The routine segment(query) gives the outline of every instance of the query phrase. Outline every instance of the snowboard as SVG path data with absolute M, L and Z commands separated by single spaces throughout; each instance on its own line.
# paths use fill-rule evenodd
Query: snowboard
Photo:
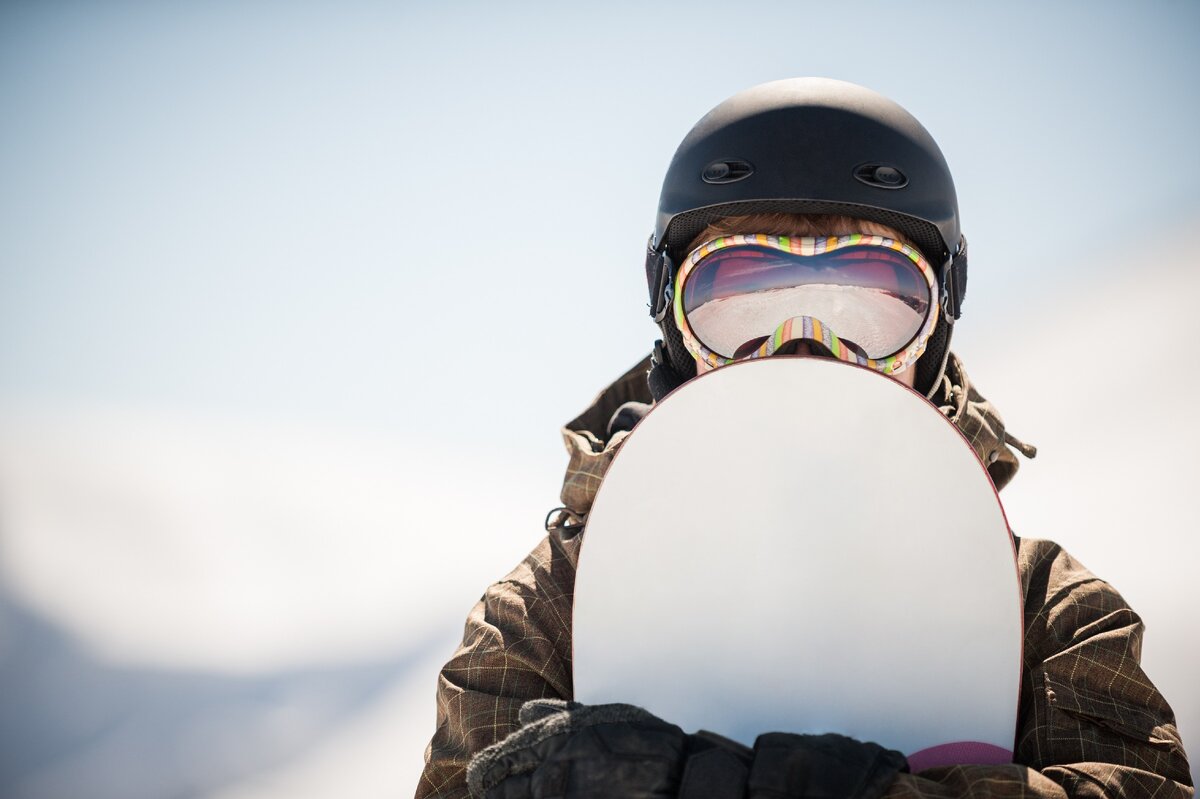
M 780 357 L 728 365 L 687 382 L 655 406 L 628 435 L 602 481 L 583 534 L 574 594 L 573 663 L 575 700 L 591 704 L 622 702 L 638 705 L 688 731 L 707 729 L 749 744 L 763 732 L 839 733 L 903 751 L 913 771 L 940 765 L 1011 762 L 1016 723 L 1022 652 L 1022 604 L 1014 541 L 988 471 L 958 429 L 928 400 L 887 376 L 840 361 L 810 357 Z

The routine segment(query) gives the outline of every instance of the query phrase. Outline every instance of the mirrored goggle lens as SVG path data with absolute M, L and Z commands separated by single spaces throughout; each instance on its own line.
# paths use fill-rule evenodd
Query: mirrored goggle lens
M 814 316 L 835 331 L 839 337 L 861 347 L 870 358 L 883 358 L 901 351 L 918 332 L 930 310 L 931 296 L 929 284 L 917 264 L 903 253 L 881 246 L 855 245 L 816 255 L 800 255 L 760 246 L 748 245 L 723 248 L 699 260 L 684 280 L 682 308 L 695 337 L 715 353 L 732 358 L 751 340 L 761 340 L 784 321 L 799 316 Z

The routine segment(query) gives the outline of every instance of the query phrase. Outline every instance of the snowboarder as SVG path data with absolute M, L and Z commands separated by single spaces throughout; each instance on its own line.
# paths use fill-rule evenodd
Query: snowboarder
M 902 754 L 839 735 L 798 735 L 763 731 L 752 749 L 706 733 L 689 733 L 630 704 L 587 706 L 572 703 L 571 614 L 575 568 L 591 503 L 605 470 L 631 428 L 654 402 L 699 373 L 737 360 L 802 353 L 841 357 L 888 374 L 927 396 L 965 434 L 999 489 L 1018 472 L 1017 452 L 1031 457 L 1035 451 L 1012 436 L 949 348 L 967 286 L 967 256 L 951 174 L 937 145 L 920 123 L 897 104 L 860 86 L 825 79 L 793 79 L 753 87 L 716 106 L 685 137 L 668 169 L 646 258 L 650 311 L 663 333 L 652 354 L 611 385 L 562 432 L 570 457 L 559 508 L 547 518 L 547 536 L 513 572 L 490 588 L 469 615 L 462 644 L 439 674 L 437 723 L 416 797 L 826 797 L 1192 796 L 1189 768 L 1170 707 L 1139 667 L 1142 622 L 1118 594 L 1051 541 L 1019 539 L 1018 559 L 1024 595 L 1024 660 L 1013 764 L 940 768 L 910 774 Z M 771 299 L 738 307 L 737 300 L 763 290 L 814 284 L 837 302 L 810 292 L 769 292 Z M 937 486 L 924 501 L 937 513 Z M 850 242 L 859 256 L 838 260 Z

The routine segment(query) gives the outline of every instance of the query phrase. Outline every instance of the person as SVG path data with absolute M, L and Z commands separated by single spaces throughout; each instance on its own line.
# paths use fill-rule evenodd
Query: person
M 1139 666 L 1143 624 L 1118 593 L 1050 540 L 1017 539 L 1024 608 L 1024 651 L 1013 764 L 943 767 L 910 774 L 901 754 L 835 734 L 806 736 L 764 731 L 752 749 L 707 733 L 688 733 L 633 706 L 572 703 L 571 626 L 573 581 L 589 509 L 606 469 L 632 428 L 652 404 L 697 374 L 743 358 L 813 354 L 850 360 L 890 375 L 925 395 L 965 434 L 999 490 L 1018 470 L 1017 452 L 1032 457 L 1034 450 L 1011 435 L 948 346 L 966 294 L 967 256 L 951 174 L 936 143 L 919 122 L 893 101 L 852 83 L 810 78 L 771 82 L 739 93 L 714 108 L 685 136 L 668 169 L 645 262 L 651 313 L 663 333 L 650 355 L 617 380 L 562 431 L 570 458 L 558 508 L 547 519 L 547 536 L 513 572 L 489 588 L 467 618 L 463 641 L 438 677 L 437 722 L 416 797 L 654 796 L 1057 797 L 1071 796 L 1192 797 L 1188 764 L 1170 707 Z M 847 301 L 828 302 L 829 286 Z

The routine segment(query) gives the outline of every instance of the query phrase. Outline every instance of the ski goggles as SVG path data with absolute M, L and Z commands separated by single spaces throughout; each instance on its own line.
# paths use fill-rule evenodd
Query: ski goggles
M 760 234 L 736 235 L 715 238 L 692 251 L 678 271 L 673 288 L 674 317 L 686 347 L 696 358 L 714 367 L 738 361 L 770 356 L 791 341 L 820 342 L 834 357 L 889 374 L 896 374 L 911 366 L 922 353 L 938 319 L 937 279 L 933 269 L 916 249 L 887 237 L 857 234 L 823 238 L 798 238 Z

